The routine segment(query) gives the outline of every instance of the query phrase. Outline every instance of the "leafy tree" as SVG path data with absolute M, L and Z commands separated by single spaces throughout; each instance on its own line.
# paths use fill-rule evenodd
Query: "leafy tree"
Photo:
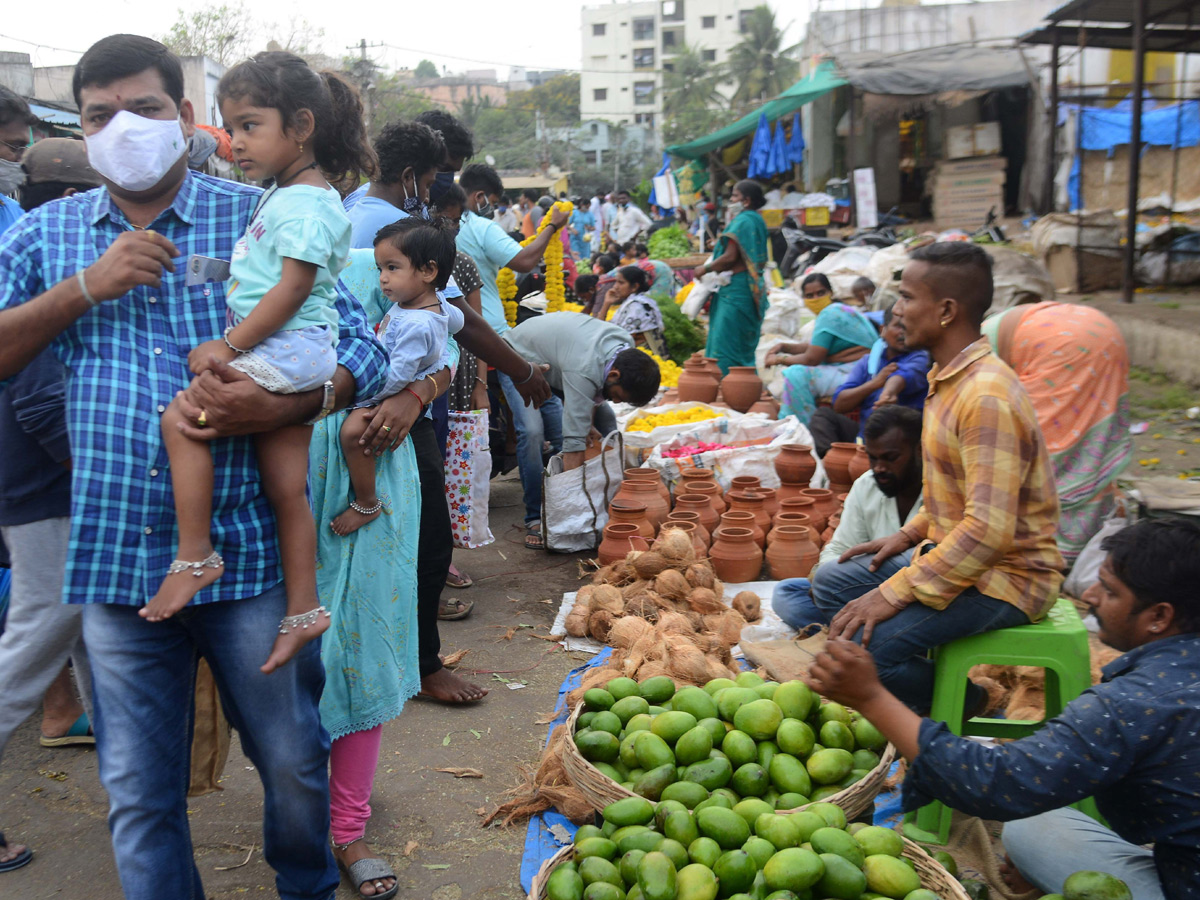
M 249 56 L 254 43 L 256 29 L 250 13 L 241 2 L 233 4 L 209 4 L 190 13 L 177 9 L 179 18 L 166 34 L 159 36 L 159 40 L 178 56 L 206 55 L 227 66 Z
M 431 61 L 427 59 L 421 59 L 415 69 L 414 74 L 416 78 L 437 78 L 440 74 L 435 64 Z
M 411 89 L 394 74 L 377 77 L 372 93 L 374 108 L 372 130 L 376 135 L 386 125 L 399 121 L 409 121 L 422 112 L 438 106 L 425 95 Z M 358 62 L 351 59 L 352 64 Z
M 470 130 L 475 128 L 479 117 L 482 112 L 495 108 L 490 95 L 480 98 L 468 96 L 461 103 L 456 115 Z
M 672 70 L 664 73 L 664 137 L 668 144 L 681 143 L 714 130 L 728 118 L 725 100 L 716 88 L 721 74 L 713 72 L 712 67 L 704 62 L 700 48 L 684 46 L 672 61 Z
M 543 84 L 522 92 L 509 95 L 509 107 L 542 114 L 544 124 L 550 128 L 577 126 L 580 119 L 580 76 L 576 74 L 566 74 L 550 78 Z
M 734 107 L 742 110 L 773 97 L 792 85 L 798 77 L 799 65 L 793 55 L 799 45 L 782 48 L 783 33 L 776 23 L 774 13 L 767 5 L 759 5 L 750 12 L 744 37 L 730 52 L 726 73 L 737 86 L 732 101 Z

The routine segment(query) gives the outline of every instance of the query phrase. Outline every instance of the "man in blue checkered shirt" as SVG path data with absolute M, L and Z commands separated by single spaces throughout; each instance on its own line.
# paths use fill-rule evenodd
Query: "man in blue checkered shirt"
M 310 642 L 288 666 L 268 676 L 259 672 L 285 608 L 273 514 L 261 486 L 249 433 L 312 420 L 378 390 L 388 363 L 354 300 L 341 296 L 337 373 L 325 389 L 298 395 L 268 394 L 239 373 L 217 363 L 189 389 L 188 352 L 202 342 L 220 338 L 226 322 L 224 281 L 186 284 L 185 263 L 197 257 L 228 261 L 260 194 L 257 189 L 188 172 L 185 149 L 195 118 L 183 95 L 181 63 L 160 44 L 146 38 L 118 34 L 94 44 L 75 67 L 74 88 L 91 163 L 104 178 L 105 187 L 42 206 L 0 238 L 0 378 L 11 377 L 49 345 L 67 367 L 67 409 L 73 460 L 71 533 L 64 592 L 66 602 L 84 604 L 84 636 L 92 655 L 100 778 L 110 797 L 110 824 L 121 883 L 128 900 L 203 897 L 186 818 L 193 677 L 198 653 L 212 666 L 227 714 L 264 783 L 264 856 L 276 870 L 279 895 L 288 900 L 329 900 L 339 881 L 329 844 L 328 736 L 320 724 L 317 707 L 324 680 L 319 641 Z M 176 542 L 171 483 L 158 420 L 175 394 L 187 388 L 196 436 L 212 439 L 215 468 L 212 523 L 214 545 L 225 561 L 226 575 L 174 618 L 154 624 L 137 615 L 160 583 Z

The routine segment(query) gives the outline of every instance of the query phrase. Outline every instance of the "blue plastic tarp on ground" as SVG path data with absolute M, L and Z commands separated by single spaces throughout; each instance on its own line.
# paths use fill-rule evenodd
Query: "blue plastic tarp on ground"
M 521 862 L 520 881 L 522 889 L 527 895 L 530 891 L 533 879 L 545 861 L 553 857 L 565 844 L 558 842 L 549 829 L 560 824 L 573 837 L 578 827 L 556 811 L 549 810 L 530 818 Z M 566 723 L 570 712 L 565 703 L 565 697 L 571 691 L 580 686 L 583 674 L 589 668 L 604 664 L 611 654 L 611 648 L 606 648 L 587 663 L 571 671 L 561 686 L 559 692 L 556 718 L 550 723 L 547 735 L 547 744 L 553 728 Z M 877 796 L 874 813 L 874 823 L 886 827 L 895 827 L 901 821 L 900 790 Z M 899 765 L 898 761 L 892 767 L 888 775 L 894 775 Z

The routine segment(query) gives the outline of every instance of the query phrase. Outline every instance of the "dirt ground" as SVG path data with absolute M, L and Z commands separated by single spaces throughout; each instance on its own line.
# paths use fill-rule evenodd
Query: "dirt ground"
M 396 868 L 402 897 L 412 900 L 515 900 L 522 897 L 518 875 L 526 827 L 482 829 L 480 812 L 492 810 L 515 780 L 517 763 L 536 761 L 547 729 L 535 723 L 555 706 L 558 687 L 569 670 L 579 664 L 558 645 L 533 636 L 547 633 L 563 593 L 577 583 L 579 557 L 533 553 L 522 548 L 520 486 L 515 473 L 493 482 L 491 524 L 498 541 L 484 549 L 455 552 L 455 562 L 477 582 L 457 596 L 477 601 L 473 614 L 466 621 L 442 623 L 443 651 L 470 650 L 458 670 L 492 690 L 484 702 L 474 707 L 450 708 L 412 700 L 400 718 L 386 726 L 367 839 Z M 32 845 L 36 859 L 24 869 L 0 875 L 0 898 L 30 900 L 63 896 L 121 900 L 105 819 L 108 802 L 98 782 L 95 752 L 75 749 L 45 750 L 38 745 L 37 716 L 12 738 L 0 769 L 0 826 L 11 841 Z M 272 871 L 262 857 L 260 781 L 235 740 L 221 791 L 191 800 L 189 812 L 197 860 L 209 900 L 275 896 Z M 484 772 L 484 778 L 458 778 L 434 770 L 439 767 L 470 767 Z M 356 897 L 343 878 L 337 900 Z

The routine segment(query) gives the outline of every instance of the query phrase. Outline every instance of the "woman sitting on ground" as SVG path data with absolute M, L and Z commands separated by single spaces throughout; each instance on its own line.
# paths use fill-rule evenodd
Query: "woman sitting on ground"
M 661 358 L 665 358 L 666 352 L 662 313 L 655 300 L 648 295 L 650 280 L 646 272 L 638 266 L 626 266 L 617 270 L 615 283 L 606 295 L 600 317 L 607 318 L 609 308 L 617 307 L 610 321 L 629 332 L 639 346 L 644 345 Z
M 804 304 L 816 317 L 810 342 L 780 342 L 765 357 L 765 366 L 785 365 L 780 418 L 794 414 L 804 425 L 810 421 L 820 398 L 832 395 L 852 371 L 855 361 L 868 354 L 880 335 L 865 314 L 851 306 L 833 301 L 832 287 L 825 274 L 813 273 L 804 278 L 801 289 Z

